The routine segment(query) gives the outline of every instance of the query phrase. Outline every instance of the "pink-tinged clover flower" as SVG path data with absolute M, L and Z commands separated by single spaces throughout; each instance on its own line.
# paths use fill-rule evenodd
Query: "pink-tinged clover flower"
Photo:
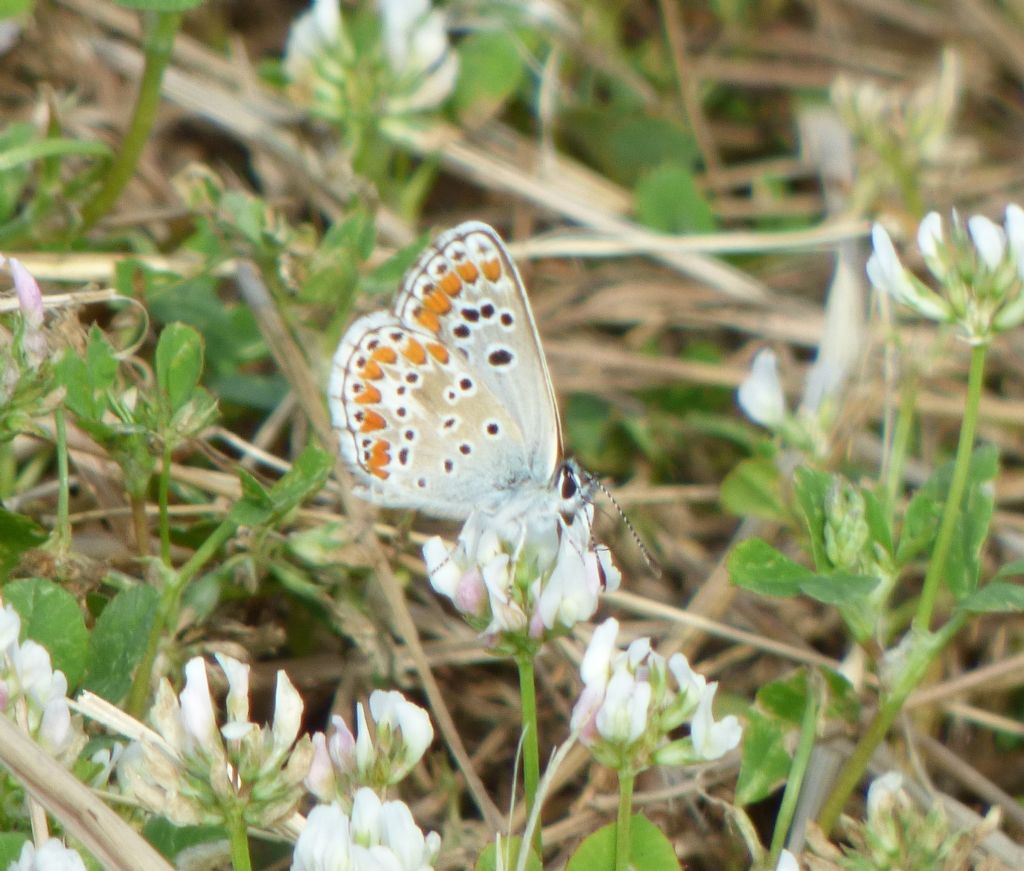
M 717 684 L 708 684 L 702 676 L 694 672 L 681 654 L 676 654 L 668 661 L 652 650 L 648 638 L 635 639 L 623 652 L 615 644 L 619 628 L 617 621 L 610 618 L 596 628 L 581 665 L 584 688 L 572 712 L 571 727 L 599 761 L 628 775 L 634 775 L 653 764 L 690 764 L 719 758 L 738 744 L 742 732 L 737 719 L 731 715 L 716 723 L 711 708 Z M 669 742 L 668 733 L 687 722 L 691 725 L 688 737 Z M 669 675 L 675 678 L 676 687 L 671 686 Z
M 310 791 L 322 802 L 339 802 L 347 806 L 355 789 L 364 785 L 380 791 L 401 781 L 419 761 L 433 740 L 433 730 L 427 711 L 409 701 L 398 691 L 374 690 L 369 699 L 370 718 L 374 724 L 372 733 L 362 703 L 357 704 L 355 736 L 340 716 L 332 716 L 332 727 L 329 733 L 315 733 L 312 738 L 313 756 L 306 784 Z
M 593 506 L 586 503 L 567 518 L 546 495 L 527 491 L 492 507 L 483 506 L 468 517 L 453 548 L 437 537 L 428 540 L 422 552 L 433 589 L 450 599 L 470 625 L 481 632 L 486 641 L 501 652 L 516 653 L 567 633 L 576 623 L 588 620 L 597 610 L 600 593 L 617 589 L 622 578 L 606 547 L 595 545 L 592 536 Z

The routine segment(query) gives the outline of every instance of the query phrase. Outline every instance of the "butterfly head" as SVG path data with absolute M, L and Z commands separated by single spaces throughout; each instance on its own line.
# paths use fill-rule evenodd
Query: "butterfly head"
M 583 507 L 592 502 L 596 486 L 593 477 L 579 466 L 574 460 L 568 459 L 561 462 L 555 472 L 552 483 L 553 489 L 558 499 L 558 509 L 564 520 L 569 523 Z

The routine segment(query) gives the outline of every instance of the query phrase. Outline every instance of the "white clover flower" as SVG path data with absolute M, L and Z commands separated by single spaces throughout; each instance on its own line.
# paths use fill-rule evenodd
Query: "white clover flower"
M 1004 227 L 1000 227 L 985 216 L 972 216 L 966 222 L 966 229 L 955 212 L 948 235 L 939 214 L 932 212 L 923 219 L 917 232 L 917 242 L 929 271 L 941 287 L 938 294 L 903 267 L 886 232 L 877 224 L 872 233 L 875 251 L 868 263 L 868 274 L 874 284 L 900 302 L 913 308 L 927 318 L 956 325 L 965 339 L 972 344 L 987 344 L 995 334 L 1020 325 L 1024 319 L 1024 215 L 1017 205 L 1007 207 Z
M 866 804 L 867 816 L 869 820 L 890 812 L 893 804 L 903 791 L 904 783 L 904 777 L 900 772 L 891 771 L 874 779 L 868 789 Z
M 431 7 L 430 0 L 378 0 L 378 7 L 381 15 L 383 44 L 390 67 L 396 75 L 400 92 L 389 101 L 391 112 L 418 111 L 436 107 L 448 97 L 454 88 L 458 72 L 458 58 L 448 43 L 444 13 Z
M 206 663 L 198 656 L 185 665 L 186 685 L 177 699 L 167 679 L 161 680 L 150 716 L 161 740 L 132 741 L 116 765 L 121 787 L 140 804 L 180 825 L 222 822 L 231 815 L 240 813 L 247 824 L 269 828 L 292 814 L 302 796 L 302 783 L 308 772 L 313 750 L 308 736 L 297 741 L 303 702 L 284 671 L 278 671 L 273 724 L 265 728 L 248 721 L 248 667 L 228 657 L 217 655 L 229 682 L 226 723 L 218 730 L 207 678 Z
M 775 354 L 769 349 L 762 349 L 754 357 L 749 375 L 739 387 L 737 398 L 744 412 L 755 422 L 770 429 L 778 428 L 784 421 L 786 413 L 786 402 L 779 376 Z
M 66 766 L 70 766 L 87 740 L 78 718 L 72 716 L 67 697 L 68 683 L 63 672 L 52 668 L 49 652 L 31 638 L 19 643 L 20 617 L 11 605 L 0 607 L 0 713 L 21 724 L 46 752 Z
M 511 652 L 520 651 L 524 642 L 538 646 L 546 639 L 563 635 L 578 622 L 588 620 L 597 609 L 600 592 L 618 589 L 621 577 L 607 548 L 594 544 L 592 536 L 593 505 L 583 505 L 567 520 L 547 493 L 529 491 L 493 506 L 483 506 L 468 517 L 454 547 L 449 548 L 438 536 L 429 540 L 422 551 L 433 589 L 450 599 L 467 621 L 494 647 Z
M 310 791 L 323 802 L 339 801 L 346 805 L 356 787 L 367 786 L 382 790 L 401 781 L 419 761 L 433 740 L 434 733 L 427 711 L 408 701 L 400 692 L 375 690 L 369 699 L 370 717 L 375 725 L 372 734 L 362 703 L 356 705 L 356 736 L 351 732 L 341 717 L 333 716 L 331 734 L 317 733 L 312 736 L 313 756 L 306 783 Z
M 431 871 L 440 849 L 440 837 L 435 831 L 425 835 L 416 825 L 409 808 L 401 801 L 383 802 L 370 788 L 361 788 L 355 793 L 351 815 L 335 804 L 316 806 L 309 814 L 305 828 L 297 841 L 291 871 L 418 871 Z
M 339 0 L 313 0 L 311 8 L 294 20 L 289 31 L 284 57 L 284 69 L 290 80 L 300 86 L 308 83 L 313 76 L 317 60 L 339 44 L 342 38 L 343 26 Z
M 30 840 L 23 845 L 19 858 L 8 867 L 8 871 L 86 871 L 86 866 L 80 854 L 76 850 L 66 847 L 58 838 L 48 838 L 38 850 Z

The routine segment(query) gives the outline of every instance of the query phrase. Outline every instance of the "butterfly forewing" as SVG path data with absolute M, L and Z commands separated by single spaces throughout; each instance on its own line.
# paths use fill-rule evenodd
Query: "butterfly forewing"
M 406 275 L 394 309 L 402 321 L 412 327 L 425 330 L 459 352 L 468 367 L 504 405 L 519 430 L 518 436 L 526 447 L 529 473 L 538 483 L 550 481 L 561 453 L 561 438 L 557 407 L 543 351 L 521 277 L 500 237 L 491 227 L 479 222 L 466 222 L 439 236 Z

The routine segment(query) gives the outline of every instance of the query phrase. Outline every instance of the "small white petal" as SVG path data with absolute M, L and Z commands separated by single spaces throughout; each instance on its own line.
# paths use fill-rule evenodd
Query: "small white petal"
M 920 223 L 917 236 L 918 247 L 925 259 L 929 261 L 938 259 L 940 247 L 943 243 L 943 223 L 939 212 L 932 211 L 925 216 Z
M 292 871 L 348 871 L 353 868 L 350 857 L 351 847 L 350 820 L 336 804 L 322 805 L 313 808 L 308 815 L 306 825 L 298 839 L 293 856 Z
M 295 741 L 301 726 L 303 703 L 300 695 L 284 670 L 278 670 L 275 697 L 274 720 L 271 728 L 275 754 L 283 756 Z
M 362 703 L 357 703 L 356 718 L 356 731 L 355 758 L 358 771 L 362 773 L 370 770 L 376 760 L 376 752 L 370 734 L 364 708 Z
M 454 558 L 454 554 L 439 536 L 434 536 L 425 543 L 422 552 L 431 586 L 439 593 L 451 599 L 455 597 L 459 581 L 463 573 L 461 569 Z
M 787 849 L 783 849 L 780 854 L 775 871 L 800 871 L 799 864 L 794 854 Z
M 698 704 L 697 710 L 691 723 L 691 732 L 694 748 L 700 758 L 709 761 L 719 758 L 739 744 L 742 736 L 742 729 L 736 717 L 731 715 L 716 723 L 713 718 L 712 708 L 714 696 L 717 689 L 717 682 L 708 685 Z
M 185 667 L 186 684 L 179 696 L 181 708 L 182 723 L 188 737 L 197 745 L 207 747 L 211 741 L 216 741 L 217 729 L 207 678 L 206 665 L 202 657 L 196 657 L 188 661 Z
M 766 427 L 773 428 L 783 423 L 786 409 L 784 395 L 778 374 L 775 354 L 769 349 L 761 349 L 754 358 L 750 373 L 738 388 L 738 401 L 745 413 L 754 421 Z
M 249 680 L 250 666 L 239 661 L 229 656 L 216 653 L 215 657 L 227 679 L 229 688 L 226 703 L 226 707 L 229 720 L 240 722 L 248 722 L 249 710 Z
M 895 795 L 903 789 L 904 781 L 903 775 L 896 771 L 891 771 L 874 779 L 870 784 L 867 795 L 867 815 L 869 820 L 878 814 L 882 807 L 891 803 Z
M 1006 208 L 1005 223 L 1005 229 L 1012 255 L 1015 259 L 1018 275 L 1024 280 L 1024 210 L 1018 204 L 1011 204 Z
M 990 270 L 996 270 L 1001 264 L 1006 250 L 1006 238 L 1002 229 L 988 218 L 984 216 L 978 215 L 970 218 L 968 222 L 968 228 L 977 251 L 982 260 Z
M 3 655 L 10 648 L 17 643 L 20 632 L 20 617 L 17 611 L 10 605 L 5 605 L 0 611 L 0 655 Z
M 596 627 L 586 651 L 580 669 L 581 677 L 585 686 L 596 686 L 603 687 L 608 681 L 611 658 L 619 627 L 618 621 L 614 618 L 608 618 L 603 623 Z

